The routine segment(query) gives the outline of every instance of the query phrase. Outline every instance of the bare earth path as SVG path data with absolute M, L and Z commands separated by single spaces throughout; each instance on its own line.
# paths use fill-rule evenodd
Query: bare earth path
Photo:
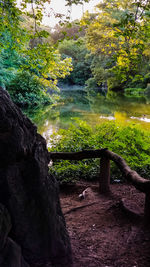
M 127 204 L 128 207 L 142 214 L 144 209 L 144 195 L 129 185 L 112 185 L 111 188 L 113 194 L 110 196 L 99 196 L 97 185 L 92 186 L 86 182 L 73 187 L 68 187 L 65 191 L 63 190 L 60 195 L 62 208 L 64 213 L 72 245 L 73 255 L 74 267 L 150 267 L 150 227 L 148 228 L 143 226 L 141 219 L 136 216 L 129 216 L 120 206 L 120 199 L 123 198 Z M 88 192 L 87 197 L 81 201 L 77 196 L 88 187 Z M 90 203 L 94 203 L 90 206 L 80 208 L 67 214 L 67 212 L 74 208 L 85 205 Z

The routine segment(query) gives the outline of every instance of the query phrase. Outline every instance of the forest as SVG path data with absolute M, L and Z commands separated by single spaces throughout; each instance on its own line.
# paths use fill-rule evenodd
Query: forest
M 52 0 L 1 0 L 0 5 L 0 267 L 53 267 L 150 267 L 150 261 L 149 253 L 150 241 L 150 115 L 150 0 L 100 0 L 93 11 L 88 10 L 83 13 L 80 19 L 71 20 L 71 12 L 76 4 L 84 9 L 84 5 L 93 0 L 64 0 L 67 10 L 66 15 L 57 12 L 51 8 Z M 58 23 L 53 26 L 44 23 L 44 17 L 50 18 L 53 14 Z
M 21 1 L 19 6 L 13 1 L 1 1 L 1 22 L 0 32 L 1 36 L 0 51 L 0 85 L 8 91 L 12 99 L 37 125 L 46 123 L 46 119 L 54 112 L 54 117 L 62 114 L 52 107 L 62 105 L 68 101 L 81 102 L 97 102 L 96 106 L 113 105 L 115 99 L 115 110 L 111 110 L 115 116 L 114 123 L 96 120 L 93 126 L 88 123 L 88 119 L 84 120 L 79 114 L 73 115 L 75 121 L 70 120 L 72 124 L 56 126 L 47 139 L 52 140 L 50 150 L 65 151 L 74 151 L 91 148 L 108 147 L 123 156 L 129 162 L 130 166 L 146 177 L 150 174 L 149 150 L 150 146 L 148 128 L 139 126 L 137 121 L 128 123 L 124 116 L 128 111 L 123 109 L 118 121 L 117 105 L 127 105 L 130 110 L 130 103 L 119 97 L 138 98 L 137 105 L 142 112 L 132 111 L 130 117 L 137 116 L 149 116 L 150 72 L 150 53 L 149 49 L 150 31 L 150 1 L 131 1 L 103 0 L 97 5 L 94 13 L 85 12 L 80 20 L 70 21 L 69 17 L 62 19 L 61 14 L 55 14 L 60 18 L 60 22 L 53 27 L 42 25 L 42 20 L 45 1 Z M 78 163 L 62 162 L 55 163 L 52 169 L 62 183 L 76 180 L 79 176 L 85 179 L 95 179 L 99 165 L 85 160 L 85 162 Z M 82 1 L 65 1 L 69 8 L 73 3 L 82 5 Z M 84 95 L 70 89 L 74 86 L 81 89 Z M 63 91 L 68 85 L 69 91 L 69 98 Z M 114 166 L 112 177 L 119 175 Z M 140 106 L 139 99 L 144 99 L 144 108 Z M 76 117 L 81 120 L 76 122 Z M 132 146 L 127 145 L 132 141 Z M 47 112 L 45 107 L 50 108 Z M 103 116 L 103 111 L 99 111 Z M 61 135 L 61 139 L 56 137 Z
M 7 89 L 14 101 L 21 106 L 37 105 L 43 103 L 52 103 L 57 100 L 55 91 L 59 90 L 58 82 L 85 86 L 90 90 L 95 90 L 97 87 L 102 94 L 106 94 L 111 91 L 116 92 L 121 92 L 129 94 L 148 94 L 149 90 L 150 78 L 149 59 L 150 61 L 149 46 L 150 24 L 149 1 L 109 1 L 101 1 L 97 6 L 95 13 L 84 12 L 82 19 L 71 22 L 69 20 L 61 21 L 53 29 L 47 26 L 42 25 L 42 7 L 46 1 L 30 1 L 22 1 L 19 9 L 15 4 L 15 1 L 2 1 L 1 6 L 1 25 L 0 29 L 1 39 L 0 50 L 1 48 L 0 63 L 1 68 L 0 77 L 0 82 L 3 87 Z M 46 93 L 49 89 L 52 93 L 50 94 Z M 27 5 L 31 8 L 26 9 Z

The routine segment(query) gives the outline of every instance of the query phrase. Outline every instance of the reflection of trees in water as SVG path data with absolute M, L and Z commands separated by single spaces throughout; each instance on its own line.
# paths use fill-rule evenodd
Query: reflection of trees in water
M 150 115 L 150 105 L 148 105 L 150 100 L 147 96 L 137 97 L 126 97 L 123 95 L 113 95 L 106 97 L 98 94 L 97 96 L 88 96 L 89 104 L 90 104 L 90 108 L 93 113 L 99 113 L 107 115 L 113 115 L 116 111 L 119 112 L 126 113 L 126 114 L 128 117 L 133 116 L 143 116 L 144 114 L 149 115 Z
M 62 102 L 55 105 L 37 107 L 34 109 L 26 111 L 26 113 L 37 126 L 40 133 L 45 135 L 47 139 L 50 131 L 55 129 L 62 128 L 68 128 L 69 124 L 74 122 L 73 118 L 79 118 L 84 120 L 88 122 L 89 124 L 94 125 L 98 123 L 111 117 L 118 119 L 118 118 L 122 118 L 131 119 L 134 123 L 138 123 L 142 124 L 142 121 L 146 126 L 146 121 L 150 122 L 149 121 L 150 117 L 150 106 L 148 100 L 146 96 L 138 98 L 132 97 L 126 97 L 122 95 L 110 95 L 106 97 L 99 94 L 91 95 L 82 89 L 78 90 L 63 90 L 61 93 L 61 98 Z M 143 121 L 139 119 L 144 117 L 144 115 L 148 120 Z
M 48 106 L 45 106 L 37 107 L 34 109 L 29 110 L 29 109 L 25 111 L 26 115 L 36 124 L 38 128 L 38 132 L 40 133 L 44 133 L 45 132 L 49 129 L 50 125 L 50 123 L 55 125 L 57 122 L 58 119 L 59 121 L 60 113 L 58 109 L 57 109 L 52 105 Z

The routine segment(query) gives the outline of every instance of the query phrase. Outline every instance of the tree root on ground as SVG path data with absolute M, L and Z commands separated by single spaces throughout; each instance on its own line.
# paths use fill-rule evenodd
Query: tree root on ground
M 80 206 L 72 208 L 69 210 L 65 212 L 64 211 L 64 215 L 70 214 L 70 213 L 78 210 L 86 207 L 91 206 L 95 204 L 99 203 L 99 201 L 95 201 L 95 202 L 90 203 Z

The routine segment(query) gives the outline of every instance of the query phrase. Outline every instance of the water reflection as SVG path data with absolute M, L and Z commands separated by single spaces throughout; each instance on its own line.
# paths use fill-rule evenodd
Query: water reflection
M 138 118 L 131 116 L 131 119 L 143 121 L 147 123 L 150 123 L 150 119 L 145 117 Z
M 28 111 L 29 116 L 34 122 L 37 125 L 39 133 L 41 133 L 46 139 L 49 143 L 49 136 L 56 130 L 60 128 L 67 128 L 74 118 L 78 118 L 82 119 L 86 121 L 91 125 L 95 125 L 104 121 L 109 120 L 113 120 L 115 119 L 126 122 L 131 121 L 137 124 L 141 125 L 145 128 L 150 129 L 150 102 L 148 98 L 144 97 L 138 98 L 132 97 L 128 97 L 116 95 L 112 97 L 105 97 L 98 94 L 96 96 L 92 96 L 87 94 L 84 89 L 80 88 L 80 90 L 72 90 L 71 89 L 61 91 L 61 96 L 62 102 L 55 106 L 48 106 L 39 108 L 34 110 Z
M 113 120 L 115 120 L 115 117 L 111 116 L 100 116 L 100 119 Z

